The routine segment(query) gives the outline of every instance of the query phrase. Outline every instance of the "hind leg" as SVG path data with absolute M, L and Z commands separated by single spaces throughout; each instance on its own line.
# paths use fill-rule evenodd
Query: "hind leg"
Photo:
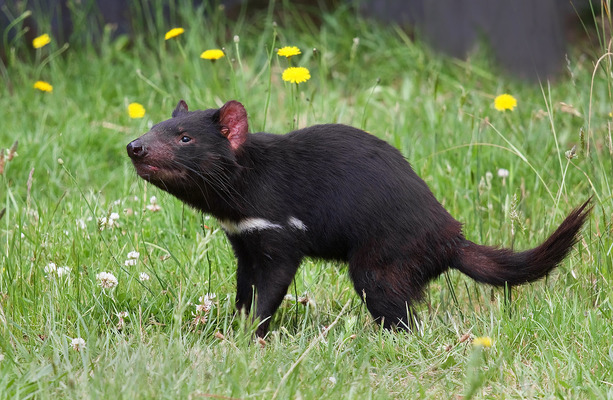
M 383 266 L 379 265 L 375 267 L 357 258 L 350 262 L 349 271 L 355 290 L 365 303 L 369 311 L 376 321 L 388 329 L 395 327 L 406 329 L 414 328 L 417 317 L 412 307 L 421 297 L 423 286 L 416 277 L 411 276 L 410 269 L 405 266 L 392 263 Z

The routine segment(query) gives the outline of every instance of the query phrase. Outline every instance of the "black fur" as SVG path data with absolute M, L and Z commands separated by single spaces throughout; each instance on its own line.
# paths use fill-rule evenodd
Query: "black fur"
M 516 285 L 541 278 L 558 265 L 571 249 L 589 212 L 588 201 L 570 214 L 553 235 L 541 246 L 521 253 L 474 244 L 463 237 L 460 224 L 438 202 L 424 181 L 417 176 L 399 151 L 378 138 L 358 129 L 342 125 L 318 125 L 281 135 L 263 133 L 247 134 L 247 114 L 240 103 L 231 100 L 220 109 L 190 112 L 182 100 L 173 113 L 173 118 L 155 125 L 148 133 L 130 143 L 127 150 L 139 175 L 150 182 L 203 212 L 211 214 L 226 224 L 226 231 L 238 261 L 236 302 L 238 309 L 250 310 L 255 287 L 256 301 L 255 314 L 262 320 L 256 334 L 266 335 L 270 318 L 279 306 L 304 256 L 348 262 L 350 275 L 356 291 L 376 320 L 381 320 L 386 327 L 411 325 L 411 305 L 421 298 L 424 286 L 451 266 L 479 281 L 495 285 Z M 264 220 L 270 228 L 238 231 L 227 226 L 251 219 Z M 305 224 L 289 223 L 291 217 Z

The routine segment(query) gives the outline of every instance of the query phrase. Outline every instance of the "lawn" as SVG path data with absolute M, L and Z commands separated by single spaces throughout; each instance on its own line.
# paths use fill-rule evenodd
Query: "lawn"
M 112 38 L 107 30 L 93 45 L 86 28 L 78 26 L 67 47 L 55 40 L 36 50 L 19 35 L 6 45 L 8 57 L 0 66 L 0 148 L 6 149 L 0 159 L 0 398 L 206 398 L 231 399 L 554 398 L 613 398 L 613 239 L 611 230 L 613 177 L 612 113 L 613 61 L 605 45 L 570 50 L 566 68 L 556 81 L 527 84 L 506 76 L 483 49 L 474 52 L 466 62 L 442 57 L 397 29 L 361 19 L 348 9 L 322 15 L 319 25 L 305 21 L 297 10 L 281 13 L 270 10 L 229 22 L 218 9 L 209 10 L 209 23 L 203 23 L 189 7 L 173 9 L 170 23 L 158 17 L 136 23 L 136 36 Z M 544 280 L 506 292 L 476 283 L 454 270 L 433 281 L 419 310 L 420 326 L 415 332 L 390 332 L 377 327 L 354 291 L 344 265 L 307 259 L 273 321 L 264 343 L 253 340 L 254 324 L 234 312 L 235 259 L 219 224 L 137 177 L 124 146 L 170 115 L 179 99 L 185 99 L 192 109 L 216 108 L 232 98 L 243 102 L 249 114 L 251 131 L 282 133 L 311 124 L 337 122 L 362 128 L 399 148 L 446 209 L 464 225 L 465 237 L 478 243 L 525 249 L 539 245 L 571 209 L 593 196 L 594 209 L 576 247 L 560 267 Z M 311 79 L 299 84 L 284 82 L 281 75 L 288 66 L 308 68 Z M 493 99 L 506 92 L 518 101 L 514 110 L 497 111 Z M 276 54 L 282 46 L 297 46 L 302 53 L 288 58 Z M 215 61 L 199 57 L 209 49 L 223 49 L 225 56 Z M 129 104 L 142 104 L 144 117 L 130 118 Z M 185 28 L 183 33 L 165 41 L 164 34 L 175 26 Z M 36 80 L 52 84 L 52 92 L 33 88 Z M 47 33 L 49 21 L 35 15 Z M 16 152 L 8 150 L 18 141 Z

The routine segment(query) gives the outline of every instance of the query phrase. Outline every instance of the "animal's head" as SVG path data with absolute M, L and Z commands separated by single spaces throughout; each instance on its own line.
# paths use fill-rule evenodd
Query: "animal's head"
M 219 109 L 198 110 L 190 112 L 185 102 L 181 99 L 172 114 L 172 118 L 154 125 L 151 130 L 127 145 L 127 151 L 139 176 L 161 188 L 179 197 L 184 197 L 186 190 L 195 189 L 203 190 L 206 185 L 218 186 L 227 183 L 227 177 L 222 176 L 236 166 L 236 154 L 248 137 L 248 125 L 246 112 L 242 104 L 232 99 Z

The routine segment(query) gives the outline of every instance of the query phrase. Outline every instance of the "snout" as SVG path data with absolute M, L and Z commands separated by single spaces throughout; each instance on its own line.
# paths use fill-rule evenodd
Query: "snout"
M 135 159 L 143 158 L 147 155 L 147 151 L 145 146 L 141 139 L 140 138 L 130 142 L 127 146 L 127 152 L 130 158 Z

